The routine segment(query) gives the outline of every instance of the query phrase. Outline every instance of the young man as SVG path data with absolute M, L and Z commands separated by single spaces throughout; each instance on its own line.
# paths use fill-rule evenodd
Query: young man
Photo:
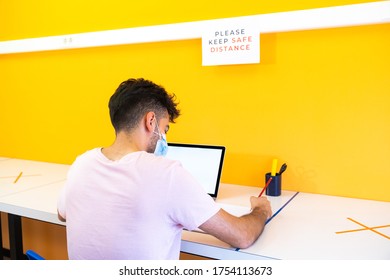
M 170 126 L 180 114 L 174 96 L 167 93 L 164 88 L 144 79 L 130 79 L 122 83 L 110 99 L 109 106 L 111 121 L 116 133 L 115 141 L 110 147 L 92 149 L 78 157 L 70 168 L 66 184 L 59 198 L 58 205 L 59 217 L 67 222 L 68 255 L 70 259 L 179 259 L 181 236 L 183 227 L 190 230 L 198 228 L 236 247 L 245 248 L 251 245 L 259 236 L 263 230 L 266 221 L 271 215 L 270 204 L 266 198 L 251 197 L 250 201 L 252 209 L 251 213 L 240 217 L 233 216 L 221 209 L 184 168 L 180 163 L 163 157 L 167 149 L 166 136 Z

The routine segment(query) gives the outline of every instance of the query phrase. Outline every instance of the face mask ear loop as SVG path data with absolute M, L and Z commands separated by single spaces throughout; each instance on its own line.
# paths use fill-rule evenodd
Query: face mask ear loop
M 158 132 L 154 131 L 152 132 L 156 134 L 159 135 L 159 139 L 162 139 L 162 135 L 159 129 L 156 114 L 155 116 L 155 120 L 157 131 Z

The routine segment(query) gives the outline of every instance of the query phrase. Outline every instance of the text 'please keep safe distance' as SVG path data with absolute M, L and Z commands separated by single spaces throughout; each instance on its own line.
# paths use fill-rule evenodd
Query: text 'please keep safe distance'
M 259 42 L 259 34 L 251 28 L 217 28 L 209 30 L 202 38 L 202 43 L 203 65 L 216 65 L 239 64 L 259 63 L 260 59 Z

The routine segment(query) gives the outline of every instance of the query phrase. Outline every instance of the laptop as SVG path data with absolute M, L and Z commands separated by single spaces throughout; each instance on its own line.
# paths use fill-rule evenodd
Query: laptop
M 215 199 L 217 198 L 219 186 L 222 170 L 225 152 L 225 146 L 192 144 L 176 143 L 168 143 L 168 151 L 166 157 L 172 159 L 180 161 L 185 169 L 187 169 L 197 180 L 211 197 Z

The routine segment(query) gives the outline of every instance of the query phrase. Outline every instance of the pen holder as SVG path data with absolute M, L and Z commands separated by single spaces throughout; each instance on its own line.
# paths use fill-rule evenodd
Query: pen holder
M 266 173 L 265 179 L 266 183 L 269 179 L 271 177 L 272 177 L 272 179 L 268 186 L 266 190 L 266 195 L 271 196 L 280 196 L 281 194 L 281 187 L 282 179 L 280 174 L 278 174 L 277 172 L 275 176 L 271 176 L 271 174 L 272 173 Z

